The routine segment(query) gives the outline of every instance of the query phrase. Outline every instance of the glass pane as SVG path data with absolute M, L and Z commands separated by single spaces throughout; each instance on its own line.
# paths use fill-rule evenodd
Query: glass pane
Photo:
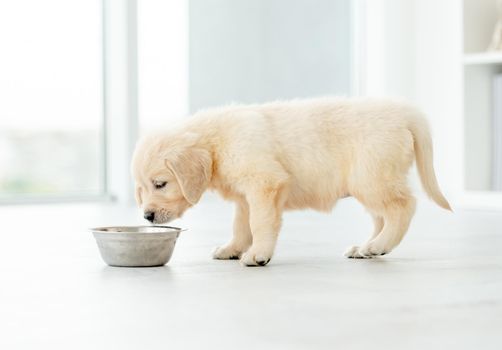
M 0 57 L 0 197 L 23 195 L 94 195 L 103 192 L 103 151 L 102 62 L 102 44 L 101 1 L 32 0 L 0 1 L 0 42 L 2 51 Z

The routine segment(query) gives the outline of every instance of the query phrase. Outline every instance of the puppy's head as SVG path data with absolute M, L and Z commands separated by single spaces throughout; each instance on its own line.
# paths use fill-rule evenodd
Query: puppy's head
M 132 159 L 132 172 L 135 179 L 135 195 L 137 203 L 143 210 L 145 219 L 153 223 L 159 224 L 168 222 L 181 216 L 190 207 L 197 203 L 209 184 L 212 172 L 212 161 L 210 153 L 206 150 L 197 146 L 196 135 L 185 134 L 181 137 L 155 136 L 146 137 L 138 142 Z

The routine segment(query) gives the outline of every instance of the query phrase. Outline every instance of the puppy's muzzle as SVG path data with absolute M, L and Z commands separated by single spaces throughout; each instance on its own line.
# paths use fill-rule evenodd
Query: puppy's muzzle
M 144 213 L 144 219 L 145 219 L 151 222 L 152 223 L 154 222 L 155 218 L 155 213 L 152 211 L 148 211 Z

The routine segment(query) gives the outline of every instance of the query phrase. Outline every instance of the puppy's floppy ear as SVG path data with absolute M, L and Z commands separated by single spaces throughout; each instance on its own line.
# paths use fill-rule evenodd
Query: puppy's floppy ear
M 136 202 L 140 207 L 142 204 L 142 189 L 138 186 L 136 184 L 135 195 Z
M 165 164 L 174 174 L 181 188 L 183 195 L 188 202 L 193 205 L 197 203 L 208 185 L 212 175 L 212 159 L 210 153 L 206 150 L 198 148 L 186 148 L 186 149 L 165 159 Z

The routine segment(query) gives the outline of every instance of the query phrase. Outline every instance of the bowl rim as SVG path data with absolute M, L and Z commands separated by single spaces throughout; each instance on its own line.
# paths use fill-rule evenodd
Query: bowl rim
M 119 234 L 123 233 L 136 234 L 142 234 L 140 235 L 149 234 L 155 234 L 172 232 L 174 231 L 179 233 L 188 230 L 177 227 L 164 225 L 138 225 L 136 226 L 132 225 L 120 226 L 105 226 L 90 228 L 88 229 L 94 233 L 98 233 Z M 132 228 L 159 228 L 170 229 L 163 232 L 164 231 L 158 232 L 141 232 L 127 231 L 127 230 Z M 124 229 L 125 231 L 110 231 L 111 228 L 117 228 Z

